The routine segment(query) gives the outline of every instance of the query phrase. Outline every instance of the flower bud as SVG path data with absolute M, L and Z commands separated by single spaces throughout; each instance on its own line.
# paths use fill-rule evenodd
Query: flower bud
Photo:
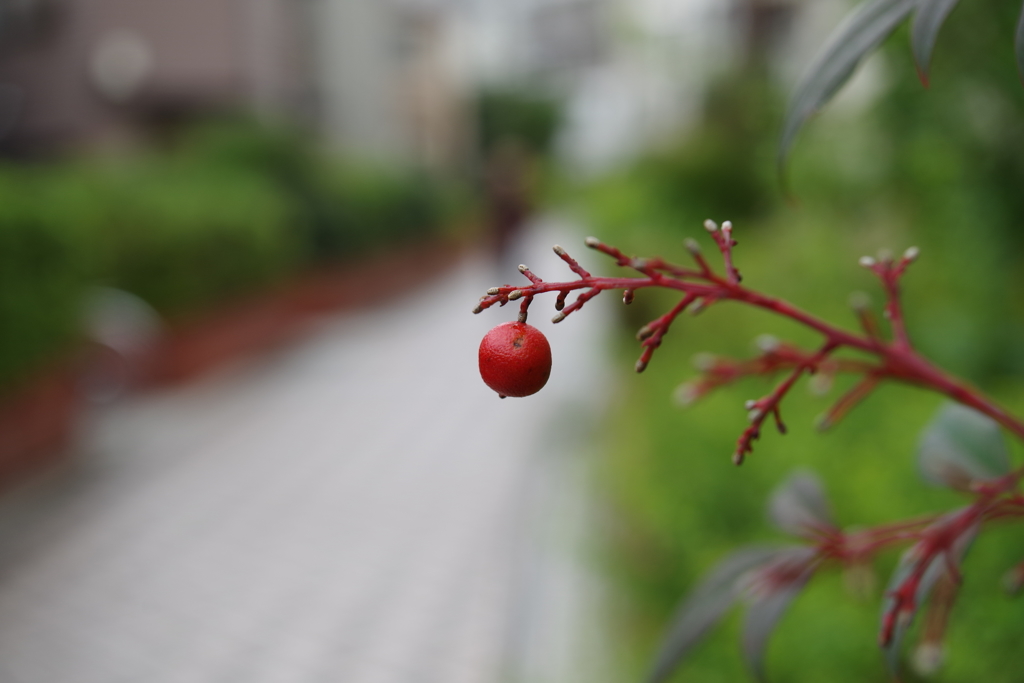
M 687 307 L 687 313 L 692 316 L 696 316 L 703 312 L 707 307 L 707 298 L 700 298 L 702 299 L 697 299 Z
M 924 641 L 915 650 L 912 659 L 912 664 L 915 671 L 922 676 L 929 676 L 936 673 L 942 666 L 944 659 L 944 653 L 941 643 L 930 641 Z
M 771 353 L 777 350 L 782 343 L 774 336 L 769 334 L 761 334 L 755 340 L 755 346 L 764 353 Z
M 1002 584 L 1005 591 L 1012 595 L 1019 593 L 1024 583 L 1024 565 L 1018 565 L 1004 574 L 1002 578 Z
M 863 312 L 869 309 L 871 305 L 871 299 L 869 295 L 861 291 L 855 291 L 850 294 L 848 301 L 851 308 L 856 312 Z
M 678 386 L 673 395 L 675 402 L 679 405 L 683 407 L 691 405 L 699 398 L 701 393 L 699 385 L 695 382 L 687 382 Z
M 827 394 L 831 391 L 834 381 L 833 375 L 823 372 L 818 372 L 809 379 L 808 386 L 810 392 L 814 395 L 819 396 L 823 396 Z
M 712 354 L 704 352 L 693 355 L 692 362 L 693 366 L 700 372 L 709 372 L 715 368 L 717 361 L 716 357 Z

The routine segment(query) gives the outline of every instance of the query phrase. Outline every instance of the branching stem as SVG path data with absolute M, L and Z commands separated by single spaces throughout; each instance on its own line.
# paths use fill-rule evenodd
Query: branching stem
M 781 404 L 801 375 L 823 373 L 828 383 L 836 372 L 858 373 L 862 379 L 833 405 L 819 425 L 825 428 L 840 419 L 885 380 L 898 381 L 940 393 L 991 418 L 1024 441 L 1024 423 L 975 388 L 947 374 L 918 354 L 911 344 L 900 301 L 900 279 L 919 253 L 913 246 L 897 261 L 888 252 L 859 262 L 878 277 L 886 294 L 885 315 L 891 328 L 892 340 L 886 340 L 863 295 L 851 300 L 863 332 L 859 334 L 841 329 L 780 299 L 744 287 L 733 259 L 732 225 L 704 222 L 724 260 L 725 275 L 717 274 L 692 239 L 685 244 L 696 264 L 696 269 L 678 266 L 657 258 L 634 258 L 591 237 L 586 245 L 612 258 L 618 265 L 638 271 L 642 277 L 595 277 L 557 245 L 554 251 L 578 278 L 567 282 L 545 282 L 523 265 L 519 269 L 531 283 L 523 288 L 507 285 L 490 289 L 474 312 L 521 299 L 520 320 L 525 322 L 529 306 L 539 293 L 558 292 L 554 322 L 558 324 L 604 290 L 625 290 L 623 301 L 630 304 L 636 291 L 656 287 L 682 292 L 682 298 L 666 313 L 643 327 L 637 335 L 644 349 L 635 369 L 644 370 L 675 320 L 686 309 L 693 311 L 723 301 L 733 301 L 780 315 L 819 333 L 823 340 L 813 353 L 772 339 L 762 345 L 762 356 L 744 362 L 714 359 L 702 364 L 703 378 L 686 386 L 683 398 L 688 401 L 746 375 L 765 375 L 788 369 L 788 374 L 767 396 L 746 402 L 750 424 L 739 437 L 732 461 L 739 465 L 751 451 L 769 414 L 782 434 L 787 430 L 779 412 Z M 846 533 L 826 522 L 810 529 L 805 538 L 813 543 L 813 552 L 802 557 L 786 576 L 772 576 L 778 586 L 807 575 L 831 560 L 853 567 L 895 545 L 914 543 L 901 560 L 905 573 L 889 594 L 879 640 L 887 648 L 917 610 L 919 588 L 935 581 L 933 567 L 943 568 L 925 633 L 930 643 L 941 638 L 960 580 L 959 562 L 967 545 L 985 522 L 1024 518 L 1024 496 L 1016 489 L 1024 475 L 1024 466 L 1004 476 L 977 483 L 971 490 L 975 498 L 970 505 L 945 515 L 929 515 Z M 872 361 L 832 357 L 843 348 L 868 354 Z M 1024 563 L 1011 572 L 1009 583 L 1018 589 L 1024 582 Z M 582 289 L 576 300 L 566 306 L 568 294 Z

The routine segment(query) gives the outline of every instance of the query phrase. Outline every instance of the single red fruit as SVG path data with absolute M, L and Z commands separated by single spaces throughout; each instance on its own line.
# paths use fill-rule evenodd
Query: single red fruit
M 538 392 L 547 382 L 551 369 L 552 359 L 549 343 L 541 331 L 529 324 L 517 322 L 507 322 L 493 328 L 484 336 L 479 349 L 479 369 L 484 382 L 502 397 L 525 397 Z

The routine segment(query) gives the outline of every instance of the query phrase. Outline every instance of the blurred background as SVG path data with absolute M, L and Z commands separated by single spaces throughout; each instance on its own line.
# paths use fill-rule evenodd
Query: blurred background
M 820 472 L 843 525 L 879 523 L 960 504 L 953 494 L 926 489 L 913 470 L 913 445 L 940 401 L 904 387 L 885 387 L 827 435 L 811 429 L 830 399 L 796 391 L 788 403 L 789 436 L 767 434 L 742 470 L 728 458 L 745 421 L 741 404 L 771 386 L 757 380 L 726 389 L 683 411 L 671 398 L 699 351 L 745 356 L 759 333 L 811 344 L 813 335 L 766 315 L 723 305 L 678 323 L 644 375 L 634 376 L 635 331 L 674 302 L 647 291 L 629 308 L 599 299 L 555 328 L 539 299 L 530 318 L 551 339 L 556 364 L 548 387 L 531 399 L 498 401 L 476 376 L 476 345 L 489 327 L 514 317 L 512 310 L 468 314 L 487 286 L 518 281 L 515 265 L 524 261 L 545 279 L 568 277 L 549 248 L 560 242 L 590 270 L 610 275 L 612 266 L 577 246 L 590 233 L 629 252 L 684 260 L 683 238 L 703 239 L 703 219 L 733 220 L 744 281 L 851 328 L 848 294 L 861 289 L 882 300 L 857 257 L 918 244 L 923 253 L 904 283 L 909 331 L 922 353 L 1023 411 L 1024 96 L 1013 63 L 1016 0 L 962 3 L 939 34 L 929 90 L 918 82 L 903 26 L 799 138 L 786 170 L 788 199 L 774 161 L 787 95 L 852 2 L 828 0 L 0 0 L 0 681 L 639 681 L 677 602 L 710 566 L 738 545 L 772 538 L 762 515 L 767 493 L 797 466 Z M 874 638 L 881 588 L 858 598 L 834 575 L 817 580 L 786 616 L 769 650 L 768 671 L 779 681 L 888 681 Z M 944 681 L 1018 681 L 1020 606 L 1002 596 L 997 579 L 1019 556 L 1024 533 L 1008 526 L 983 534 L 972 551 L 949 635 Z M 677 680 L 743 681 L 733 617 L 680 669 Z M 883 585 L 896 556 L 880 558 L 877 585 Z

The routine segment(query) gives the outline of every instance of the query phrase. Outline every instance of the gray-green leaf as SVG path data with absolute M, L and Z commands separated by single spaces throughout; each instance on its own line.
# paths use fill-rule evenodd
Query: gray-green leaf
M 912 24 L 911 33 L 912 50 L 919 73 L 923 82 L 927 85 L 929 68 L 931 57 L 938 33 L 950 12 L 958 4 L 959 0 L 919 0 Z
M 1023 6 L 1017 26 L 1015 36 L 1015 52 L 1019 76 L 1024 80 L 1024 8 Z
M 798 547 L 779 555 L 773 562 L 787 562 L 796 566 L 804 566 L 803 570 L 796 574 L 792 580 L 758 599 L 750 605 L 745 616 L 741 644 L 741 651 L 747 663 L 757 680 L 765 681 L 764 660 L 769 638 L 786 609 L 804 588 L 814 572 L 812 561 L 815 551 L 811 548 Z
M 749 547 L 737 551 L 715 566 L 700 585 L 693 590 L 678 610 L 660 648 L 648 679 L 649 683 L 659 683 L 667 679 L 685 656 L 736 601 L 740 595 L 739 579 L 750 570 L 770 561 L 781 552 L 779 547 Z
M 872 0 L 857 8 L 833 33 L 828 42 L 798 86 L 795 94 L 790 103 L 783 129 L 778 158 L 781 167 L 798 132 L 806 120 L 821 108 L 849 78 L 863 58 L 874 49 L 897 27 L 915 7 L 916 0 Z
M 980 529 L 980 523 L 975 523 L 954 540 L 949 550 L 949 558 L 942 552 L 930 558 L 914 594 L 915 611 L 908 620 L 897 619 L 890 642 L 883 648 L 887 665 L 894 676 L 899 674 L 899 660 L 903 638 L 911 625 L 914 617 L 928 598 L 937 581 L 943 574 L 948 572 L 948 562 L 958 568 Z M 887 585 L 882 606 L 882 619 L 894 606 L 894 600 L 891 596 L 918 567 L 924 549 L 920 543 L 905 550 Z M 962 514 L 966 508 L 961 508 L 943 516 L 933 526 L 947 524 L 958 515 Z
M 783 531 L 797 536 L 814 537 L 816 532 L 834 529 L 835 526 L 823 488 L 817 476 L 808 471 L 797 471 L 776 488 L 769 501 L 768 514 L 773 523 Z
M 1009 454 L 999 426 L 996 422 L 974 410 L 961 405 L 952 403 L 944 406 L 923 432 L 918 449 L 918 463 L 923 477 L 931 483 L 960 490 L 968 490 L 973 482 L 991 480 L 1007 474 L 1010 469 Z

